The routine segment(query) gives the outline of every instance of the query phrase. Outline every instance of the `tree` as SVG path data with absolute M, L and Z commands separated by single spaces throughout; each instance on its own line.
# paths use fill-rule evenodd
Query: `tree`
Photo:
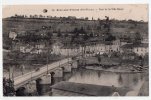
M 83 27 L 81 27 L 81 30 L 80 28 L 79 33 L 85 34 L 86 33 Z
M 108 31 L 109 33 L 110 29 L 110 23 L 111 25 L 109 18 L 110 17 L 105 16 L 106 20 L 104 25 L 104 29 L 105 27 Z
M 67 34 L 66 32 L 65 37 L 68 37 L 68 33 Z
M 15 95 L 14 82 L 12 80 L 8 79 L 8 81 L 5 77 L 3 80 L 3 95 L 6 96 L 14 96 Z
M 26 92 L 26 88 L 25 87 L 21 87 L 17 89 L 16 92 L 16 96 L 27 96 L 29 94 Z
M 33 18 L 32 14 L 31 16 L 30 14 L 30 18 Z
M 71 38 L 71 42 L 72 44 L 75 40 L 75 38 L 74 34 Z
M 28 16 L 26 15 L 23 17 L 28 18 Z
M 132 43 L 136 44 L 140 44 L 141 42 L 141 34 L 138 32 L 135 33 L 134 42 Z
M 90 37 L 93 37 L 94 36 L 93 33 L 90 33 Z
M 107 41 L 111 41 L 116 40 L 116 37 L 111 35 L 110 35 L 104 40 Z
M 84 42 L 85 41 L 89 39 L 89 38 L 88 34 L 85 33 L 83 37 Z
M 78 28 L 75 27 L 73 31 L 73 33 L 77 33 L 78 32 Z
M 18 17 L 17 13 L 16 15 L 15 13 L 15 17 Z
M 57 36 L 59 37 L 63 36 L 62 35 L 60 31 L 60 29 L 58 29 L 58 33 Z
M 48 39 L 48 40 L 52 38 L 53 36 L 54 35 L 50 32 L 47 32 L 46 35 L 46 39 Z
M 41 15 L 39 15 L 39 18 L 43 18 L 43 16 Z
M 89 25 L 87 25 L 87 30 L 90 30 L 91 29 Z
M 35 13 L 34 18 L 38 18 L 38 14 L 37 16 Z

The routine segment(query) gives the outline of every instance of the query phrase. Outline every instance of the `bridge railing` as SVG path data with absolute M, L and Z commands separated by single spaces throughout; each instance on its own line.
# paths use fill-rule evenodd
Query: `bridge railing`
M 67 63 L 72 61 L 72 59 L 70 58 L 65 58 L 67 59 L 63 59 L 59 61 L 46 65 L 41 68 L 39 69 L 41 70 L 36 71 L 32 71 L 26 74 L 19 76 L 14 79 L 14 86 L 17 87 L 21 86 L 22 85 L 27 83 L 28 81 L 33 80 L 43 75 L 44 73 L 45 75 L 47 71 L 53 70 L 57 69 L 57 68 L 62 66 Z

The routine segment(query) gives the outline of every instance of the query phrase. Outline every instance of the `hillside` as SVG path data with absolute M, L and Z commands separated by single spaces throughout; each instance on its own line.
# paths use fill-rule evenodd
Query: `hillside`
M 13 31 L 14 29 L 17 33 L 19 31 L 34 30 L 42 28 L 42 26 L 46 26 L 51 28 L 54 31 L 60 30 L 62 32 L 70 32 L 74 30 L 74 28 L 76 28 L 80 29 L 82 27 L 87 30 L 93 30 L 95 34 L 97 31 L 99 27 L 101 29 L 100 25 L 101 27 L 105 21 L 106 20 L 89 20 L 71 19 L 56 19 L 38 18 L 6 18 L 2 20 L 3 24 L 3 34 L 6 34 L 12 30 Z M 147 35 L 148 33 L 148 23 L 144 22 L 139 22 L 123 21 L 111 20 L 111 33 L 119 33 L 121 34 L 126 32 L 137 31 L 141 33 L 142 34 Z
M 41 34 L 43 31 L 43 27 L 47 28 L 47 31 L 44 31 L 44 34 L 54 33 L 67 34 L 75 34 L 78 32 L 77 30 L 85 30 L 81 32 L 85 32 L 86 34 L 92 34 L 102 36 L 105 32 L 106 34 L 106 30 L 104 27 L 105 19 L 101 20 L 96 20 L 80 19 L 76 19 L 60 18 L 56 19 L 50 18 L 19 18 L 15 17 L 17 18 L 6 18 L 2 19 L 3 25 L 3 44 L 11 45 L 11 42 L 9 38 L 8 37 L 9 32 L 15 32 L 18 34 L 23 34 L 28 33 L 28 34 L 32 33 L 37 34 Z M 126 21 L 112 20 L 110 20 L 110 33 L 117 38 L 125 37 L 129 37 L 133 38 L 134 37 L 136 32 L 139 32 L 142 38 L 148 38 L 148 23 L 146 22 L 138 22 L 130 20 Z M 76 33 L 75 31 L 76 30 Z

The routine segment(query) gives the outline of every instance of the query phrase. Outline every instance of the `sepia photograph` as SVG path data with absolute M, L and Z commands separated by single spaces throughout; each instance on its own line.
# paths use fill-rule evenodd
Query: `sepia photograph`
M 2 45 L 3 57 L 3 97 L 38 96 L 47 96 L 52 97 L 67 96 L 65 97 L 74 96 L 93 96 L 98 97 L 125 96 L 149 96 L 149 34 L 148 27 L 149 11 L 148 4 L 50 4 L 46 5 L 43 4 L 39 5 L 4 5 L 2 8 L 2 35 L 3 41 Z

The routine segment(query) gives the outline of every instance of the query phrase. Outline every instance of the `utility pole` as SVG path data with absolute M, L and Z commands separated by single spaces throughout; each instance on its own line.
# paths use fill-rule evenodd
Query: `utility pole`
M 49 73 L 48 69 L 49 70 L 48 68 L 49 66 L 48 67 L 49 57 L 49 48 L 47 46 L 47 76 Z
M 11 68 L 12 67 L 12 63 L 10 64 L 10 66 L 9 66 L 9 87 L 11 87 L 11 83 L 10 82 L 11 82 L 11 75 L 12 75 Z M 13 40 L 12 40 L 12 44 L 11 44 L 11 51 L 13 51 Z M 14 56 L 13 56 L 14 57 Z M 13 58 L 14 59 L 14 58 Z
M 11 84 L 10 85 L 10 81 L 11 79 L 10 80 L 11 74 L 10 75 L 11 71 L 10 73 L 10 68 L 11 64 L 9 67 L 9 88 Z
M 68 66 L 66 67 L 69 67 L 69 49 L 67 45 L 67 49 L 68 57 Z
M 12 80 L 14 83 L 14 66 L 12 66 Z

